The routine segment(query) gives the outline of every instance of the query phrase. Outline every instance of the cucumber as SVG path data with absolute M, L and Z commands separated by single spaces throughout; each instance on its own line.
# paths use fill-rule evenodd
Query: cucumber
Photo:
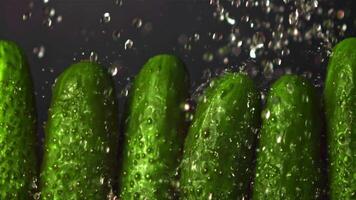
M 0 40 L 0 199 L 31 199 L 34 192 L 33 184 L 36 184 L 37 170 L 36 137 L 36 121 L 35 104 L 33 92 L 33 86 L 28 64 L 24 54 L 20 48 L 15 43 L 8 41 Z
M 42 199 L 66 199 L 70 200 L 81 199 L 100 200 L 105 199 L 110 192 L 111 188 L 111 183 L 114 179 L 114 170 L 116 166 L 116 162 L 118 137 L 118 126 L 117 103 L 115 98 L 113 82 L 111 78 L 101 66 L 85 61 L 69 66 L 58 78 L 53 88 L 52 100 L 49 111 L 49 117 L 45 129 L 44 159 L 43 159 L 41 175 L 41 195 Z
M 176 170 L 179 164 L 179 160 L 184 140 L 184 116 L 182 105 L 188 94 L 189 84 L 187 72 L 185 67 L 181 60 L 171 55 L 158 55 L 148 60 L 136 77 L 130 94 L 126 119 L 124 139 L 122 168 L 119 182 L 121 199 L 170 199 L 175 198 Z
M 334 49 L 331 57 L 329 61 L 328 70 L 325 85 L 324 98 L 327 124 L 329 160 L 330 192 L 331 199 L 356 199 L 356 38 L 349 38 L 340 42 Z
M 321 149 L 320 145 L 321 125 L 321 121 L 319 103 L 314 87 L 303 78 L 293 75 L 285 75 L 275 82 L 272 86 L 268 95 L 266 107 L 262 114 L 262 128 L 261 128 L 259 145 L 257 153 L 257 162 L 253 194 L 253 199 L 257 200 L 262 199 L 288 200 L 289 199 L 320 199 L 323 191 L 321 184 Z
M 234 73 L 228 73 L 223 76 L 212 81 L 209 88 L 205 92 L 198 104 L 196 112 L 185 142 L 181 171 L 180 187 L 183 200 L 184 199 L 246 199 L 248 194 L 253 168 L 254 147 L 258 129 L 260 124 L 260 99 L 259 94 L 251 80 L 245 75 Z

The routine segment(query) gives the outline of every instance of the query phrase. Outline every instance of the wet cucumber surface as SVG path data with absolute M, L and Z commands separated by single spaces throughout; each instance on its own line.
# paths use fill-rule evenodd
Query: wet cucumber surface
M 321 132 L 320 111 L 319 107 L 320 102 L 312 85 L 302 78 L 294 75 L 285 75 L 275 82 L 270 89 L 267 99 L 267 103 L 262 115 L 263 120 L 260 134 L 254 185 L 253 196 L 253 200 L 272 199 L 320 199 L 322 194 L 323 189 L 321 185 L 321 162 L 320 139 Z
M 174 56 L 168 55 L 159 55 L 150 59 L 143 67 L 136 77 L 130 94 L 125 126 L 123 157 L 122 169 L 119 182 L 121 199 L 171 199 L 175 198 L 175 188 L 177 184 L 176 173 L 182 148 L 184 137 L 183 126 L 184 128 L 184 115 L 182 106 L 188 94 L 189 85 L 188 76 L 185 66 L 179 59 Z
M 99 200 L 106 199 L 110 191 L 115 171 L 117 158 L 118 128 L 117 103 L 111 78 L 100 65 L 84 61 L 71 66 L 62 73 L 58 78 L 54 86 L 52 100 L 49 112 L 49 117 L 45 129 L 45 134 L 44 157 L 42 165 L 41 180 L 41 199 L 82 199 Z
M 35 106 L 32 81 L 28 65 L 25 57 L 22 51 L 15 43 L 7 41 L 0 40 L 0 199 L 6 199 L 10 200 L 14 199 L 31 199 L 34 192 L 31 184 L 36 184 L 37 169 L 36 142 L 36 119 Z
M 247 198 L 253 167 L 252 161 L 255 150 L 254 145 L 260 123 L 260 99 L 259 94 L 252 81 L 247 76 L 240 74 L 228 73 L 210 82 L 210 87 L 208 87 L 198 103 L 196 112 L 185 142 L 183 160 L 181 164 L 181 177 L 180 181 L 181 199 L 242 199 Z
M 356 199 L 356 38 L 350 38 L 342 41 L 334 47 L 329 63 L 327 75 L 325 83 L 324 98 L 327 124 L 329 159 L 330 183 L 330 193 L 331 199 Z
M 188 76 L 184 65 L 178 58 L 168 55 L 159 55 L 149 60 L 136 78 L 132 91 L 126 118 L 123 163 L 120 179 L 119 196 L 124 199 L 176 199 L 180 189 L 182 199 L 210 198 L 215 199 L 247 198 L 250 178 L 253 172 L 252 163 L 254 138 L 259 126 L 259 119 L 255 116 L 260 110 L 258 94 L 251 80 L 240 74 L 227 74 L 213 81 L 200 102 L 186 141 L 184 157 L 180 167 L 181 179 L 178 183 L 180 158 L 184 136 L 184 115 L 182 107 L 188 93 Z M 99 65 L 84 61 L 70 67 L 58 79 L 54 87 L 49 119 L 46 128 L 45 150 L 40 186 L 42 199 L 105 199 L 112 189 L 112 180 L 117 174 L 116 152 L 118 145 L 117 107 L 111 78 Z M 257 157 L 257 165 L 252 199 L 320 199 L 324 192 L 321 175 L 320 148 L 320 102 L 312 85 L 302 78 L 287 74 L 277 81 L 271 88 L 263 115 L 263 124 Z M 0 116 L 0 199 L 32 199 L 36 190 L 37 169 L 35 121 L 36 117 L 32 82 L 25 57 L 17 45 L 7 41 L 0 41 L 0 112 L 4 114 Z M 356 199 L 355 152 L 355 116 L 356 38 L 350 38 L 341 42 L 335 47 L 329 62 L 324 94 L 328 139 L 331 199 Z

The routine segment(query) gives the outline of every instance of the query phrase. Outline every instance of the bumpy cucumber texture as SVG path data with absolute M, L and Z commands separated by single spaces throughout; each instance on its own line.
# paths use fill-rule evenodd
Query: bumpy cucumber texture
M 326 115 L 328 139 L 330 182 L 330 193 L 331 199 L 356 199 L 356 38 L 350 38 L 342 41 L 335 47 L 329 61 L 327 76 L 326 78 L 324 95 Z
M 285 75 L 275 82 L 272 86 L 268 94 L 266 107 L 262 114 L 263 119 L 257 156 L 256 176 L 254 184 L 253 199 L 258 200 L 271 199 L 280 200 L 307 199 L 320 199 L 322 195 L 323 189 L 321 185 L 321 157 L 320 142 L 321 128 L 319 102 L 314 89 L 312 85 L 302 78 L 294 75 Z
M 117 104 L 114 93 L 113 82 L 110 77 L 102 67 L 93 63 L 85 61 L 72 65 L 61 74 L 54 85 L 51 106 L 50 104 L 49 117 L 45 129 L 44 159 L 42 164 L 41 181 L 41 199 L 66 199 L 70 200 L 79 199 L 101 200 L 106 198 L 112 188 L 111 183 L 115 175 L 118 137 L 118 127 Z
M 7 41 L 0 40 L 0 199 L 31 199 L 34 194 L 36 186 L 37 167 L 36 144 L 36 117 L 32 81 L 28 65 L 25 57 L 23 53 L 15 43 Z
M 253 170 L 253 156 L 255 151 L 254 146 L 260 122 L 260 101 L 259 94 L 253 83 L 247 76 L 240 74 L 229 73 L 212 81 L 209 88 L 205 92 L 198 103 L 196 112 L 185 142 L 183 158 L 181 166 L 181 177 L 180 181 L 181 195 L 182 199 L 243 199 L 247 198 L 251 177 Z
M 119 183 L 120 189 L 120 197 L 123 199 L 170 199 L 174 198 L 176 183 L 176 174 L 184 138 L 184 116 L 182 105 L 188 94 L 188 77 L 186 69 L 183 63 L 177 57 L 170 55 L 159 55 L 150 59 L 143 67 L 135 79 L 131 92 L 128 107 L 125 126 L 125 135 L 123 151 L 123 160 Z

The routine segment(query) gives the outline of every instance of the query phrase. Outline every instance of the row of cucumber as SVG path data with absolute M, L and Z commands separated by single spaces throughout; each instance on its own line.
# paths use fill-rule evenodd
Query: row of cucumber
M 331 199 L 356 199 L 356 37 L 341 42 L 336 46 L 330 59 L 325 84 L 324 98 L 328 151 L 328 180 L 323 173 L 323 165 L 321 141 L 322 111 L 321 102 L 313 86 L 306 79 L 293 75 L 284 75 L 271 86 L 265 107 L 261 112 L 260 94 L 251 79 L 241 73 L 227 73 L 213 80 L 200 98 L 192 121 L 187 134 L 184 110 L 189 88 L 188 73 L 182 61 L 172 55 L 159 55 L 150 59 L 135 78 L 125 111 L 123 137 L 119 138 L 117 106 L 113 81 L 101 66 L 85 61 L 72 65 L 59 76 L 54 85 L 48 120 L 45 126 L 44 156 L 42 166 L 38 167 L 36 129 L 36 116 L 32 83 L 27 62 L 24 55 L 17 45 L 8 41 L 0 41 L 0 199 L 32 199 L 39 195 L 41 199 L 105 199 L 117 192 L 120 199 L 248 199 L 320 199 L 328 192 Z

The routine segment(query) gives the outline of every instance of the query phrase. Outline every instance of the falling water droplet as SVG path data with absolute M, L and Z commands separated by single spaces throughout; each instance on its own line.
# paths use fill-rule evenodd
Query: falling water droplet
M 256 50 L 257 49 L 253 48 L 251 49 L 249 54 L 251 58 L 256 58 Z
M 60 15 L 58 15 L 56 19 L 57 24 L 58 23 L 61 23 L 63 21 L 63 17 Z
M 134 44 L 132 40 L 131 39 L 127 39 L 124 45 L 125 50 L 130 49 L 132 48 Z
M 121 35 L 120 31 L 116 30 L 114 30 L 112 34 L 112 37 L 114 41 L 120 40 L 118 39 L 122 36 Z
M 297 24 L 299 16 L 299 12 L 297 8 L 295 11 L 290 13 L 289 18 L 289 24 L 293 25 L 296 24 Z
M 48 15 L 51 17 L 53 17 L 56 13 L 55 9 L 53 8 L 52 7 L 49 11 Z
M 89 60 L 92 62 L 96 62 L 98 59 L 98 54 L 96 52 L 92 51 L 90 54 Z
M 114 4 L 118 6 L 122 6 L 123 4 L 123 0 L 114 0 Z
M 22 16 L 22 20 L 25 21 L 29 20 L 31 18 L 32 14 L 31 12 L 27 12 L 29 13 L 24 13 Z
M 185 103 L 183 107 L 184 112 L 185 111 L 189 111 L 190 109 L 190 104 L 189 103 Z
M 196 42 L 199 41 L 200 37 L 201 36 L 197 33 L 196 32 L 193 36 L 193 40 Z
M 48 27 L 51 27 L 52 25 L 52 19 L 50 18 L 46 18 L 43 22 L 44 25 Z
M 211 62 L 214 58 L 214 56 L 211 52 L 207 52 L 203 54 L 203 60 L 207 62 Z
M 150 22 L 146 22 L 144 26 L 143 27 L 143 32 L 146 33 L 150 33 L 152 31 L 153 27 L 152 23 Z
M 33 49 L 33 53 L 40 59 L 44 57 L 46 50 L 44 46 L 42 45 L 38 47 L 36 47 Z
M 279 135 L 276 140 L 277 143 L 281 143 L 282 139 L 282 137 L 283 136 Z
M 344 18 L 345 14 L 344 10 L 338 10 L 337 13 L 337 19 L 339 19 L 340 20 Z
M 132 25 L 136 28 L 140 28 L 141 27 L 143 23 L 141 18 L 134 18 L 132 22 Z
M 109 71 L 111 75 L 112 76 L 116 76 L 118 72 L 118 67 L 113 65 L 109 68 Z
M 107 23 L 109 23 L 111 21 L 111 17 L 110 14 L 111 13 L 105 12 L 102 17 L 102 22 Z
M 265 113 L 265 119 L 269 119 L 270 118 L 270 114 L 271 114 L 269 110 L 268 109 Z

